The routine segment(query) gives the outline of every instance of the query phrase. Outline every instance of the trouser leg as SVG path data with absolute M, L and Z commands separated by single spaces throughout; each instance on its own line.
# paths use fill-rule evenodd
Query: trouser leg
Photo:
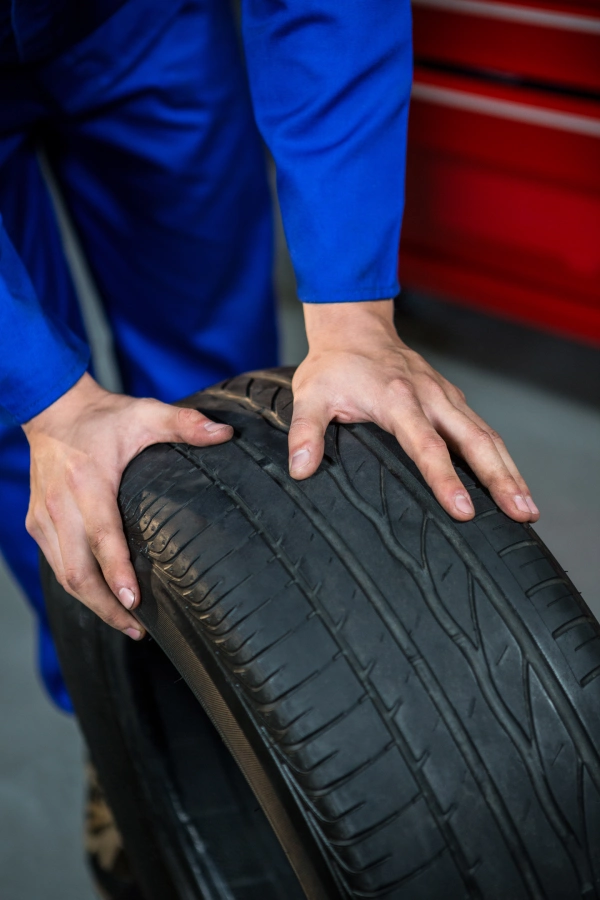
M 270 202 L 262 147 L 253 120 L 248 91 L 229 5 L 221 0 L 189 0 L 130 69 L 126 70 L 101 104 L 90 84 L 89 96 L 81 99 L 76 118 L 67 117 L 58 130 L 51 157 L 111 322 L 126 391 L 172 400 L 241 371 L 276 364 L 277 342 L 271 275 L 273 245 Z M 124 46 L 110 52 L 128 52 Z

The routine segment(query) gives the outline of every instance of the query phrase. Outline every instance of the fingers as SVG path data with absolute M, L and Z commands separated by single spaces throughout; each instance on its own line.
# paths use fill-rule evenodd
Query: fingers
M 73 499 L 64 494 L 58 503 L 52 504 L 50 516 L 60 553 L 61 562 L 58 568 L 61 573 L 60 578 L 55 568 L 55 573 L 64 588 L 87 606 L 109 625 L 135 639 L 140 639 L 144 633 L 144 629 L 125 607 L 129 604 L 129 600 L 125 595 L 119 601 L 108 585 L 91 550 L 82 516 Z M 108 552 L 108 543 L 103 549 Z M 136 588 L 135 575 L 133 581 Z
M 297 480 L 302 480 L 315 473 L 322 460 L 324 451 L 324 436 L 331 417 L 325 404 L 313 395 L 309 400 L 297 394 L 294 399 L 294 407 L 288 442 L 289 448 L 289 467 L 291 476 Z
M 30 509 L 26 522 L 27 530 L 38 543 L 62 587 L 90 608 L 108 624 L 137 640 L 143 636 L 144 630 L 139 624 L 110 591 L 91 551 L 81 515 L 72 500 L 65 492 L 61 498 L 52 498 L 45 508 Z M 136 585 L 135 576 L 129 561 L 134 585 Z
M 115 498 L 111 497 L 108 490 L 101 498 L 87 494 L 77 496 L 77 502 L 84 526 L 87 543 L 100 569 L 105 582 L 112 593 L 126 609 L 133 610 L 139 603 L 139 588 L 123 529 L 121 518 Z M 108 496 L 109 500 L 103 499 Z
M 149 435 L 148 444 L 168 441 L 192 444 L 196 446 L 204 446 L 222 443 L 230 439 L 233 435 L 233 429 L 230 425 L 212 421 L 197 410 L 189 408 L 176 407 L 156 401 L 149 400 L 146 407 L 142 407 L 141 412 L 145 416 Z
M 496 501 L 507 514 L 521 521 L 538 521 L 540 514 L 538 508 L 532 498 L 530 490 L 508 451 L 500 435 L 496 432 L 480 417 L 468 407 L 462 411 L 479 431 L 488 434 L 506 471 L 511 477 L 516 488 L 516 492 L 506 503 L 506 486 L 511 483 L 507 481 L 502 485 L 497 485 L 493 478 L 489 479 L 486 471 L 479 472 L 479 462 L 471 463 L 466 455 L 466 451 L 458 450 L 469 463 L 479 478 L 488 488 Z M 474 431 L 475 443 L 479 436 Z M 519 514 L 515 515 L 515 507 Z
M 429 415 L 435 428 L 453 450 L 467 462 L 481 482 L 486 486 L 502 510 L 513 519 L 524 522 L 536 520 L 540 516 L 526 485 L 499 436 L 482 420 L 465 405 L 460 410 L 445 398 L 438 398 L 435 408 L 429 409 Z
M 425 415 L 418 401 L 411 392 L 407 391 L 401 400 L 401 404 L 396 405 L 379 424 L 392 433 L 417 466 L 443 508 L 453 517 L 461 521 L 466 521 L 473 517 L 475 512 L 470 496 L 457 475 L 451 460 L 446 442 L 435 429 Z
M 464 458 L 504 512 L 516 521 L 537 521 L 539 514 L 526 484 L 500 437 L 467 406 L 460 392 L 448 385 L 448 393 L 437 380 L 429 378 L 419 395 L 409 379 L 398 379 L 372 408 L 369 418 L 394 435 L 417 466 L 443 508 L 457 520 L 466 521 L 476 515 L 472 500 L 457 474 L 450 456 L 449 448 Z M 316 471 L 323 457 L 325 431 L 333 415 L 323 400 L 315 400 L 312 392 L 306 395 L 296 394 L 289 443 L 290 474 L 297 479 L 307 478 Z
M 46 523 L 41 516 L 35 514 L 34 510 L 30 507 L 26 519 L 26 530 L 39 546 L 45 558 L 54 572 L 59 583 L 63 585 L 64 577 L 64 570 L 62 564 L 62 559 L 56 533 L 49 518 L 46 515 Z

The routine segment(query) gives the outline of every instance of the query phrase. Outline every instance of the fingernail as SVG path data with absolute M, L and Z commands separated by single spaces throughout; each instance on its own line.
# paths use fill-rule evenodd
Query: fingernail
M 230 426 L 224 423 L 214 422 L 207 422 L 204 427 L 207 432 L 213 433 L 229 428 Z
M 531 511 L 525 499 L 522 495 L 518 494 L 514 496 L 514 503 L 517 509 L 521 512 L 528 513 Z
M 469 496 L 463 493 L 459 493 L 455 495 L 455 505 L 458 511 L 464 514 L 471 514 L 475 511 L 471 500 Z
M 130 627 L 125 629 L 123 633 L 135 640 L 140 640 L 142 636 L 142 632 L 134 627 Z
M 292 474 L 306 467 L 310 460 L 310 451 L 307 449 L 303 449 L 296 452 L 292 457 L 290 463 L 290 471 Z
M 539 515 L 539 510 L 534 502 L 530 496 L 527 496 L 525 499 L 528 507 L 531 513 L 535 515 Z
M 118 596 L 121 602 L 127 609 L 131 609 L 135 601 L 135 594 L 128 588 L 124 587 L 119 590 Z

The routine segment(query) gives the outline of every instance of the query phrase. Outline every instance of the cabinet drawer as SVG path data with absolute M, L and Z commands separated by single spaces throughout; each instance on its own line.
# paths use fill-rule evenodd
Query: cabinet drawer
M 410 119 L 406 209 L 400 260 L 401 283 L 436 290 L 531 321 L 600 342 L 600 103 L 489 84 L 482 80 L 445 75 L 416 68 Z
M 592 92 L 600 90 L 600 4 L 591 2 L 574 4 L 495 2 L 484 0 L 413 0 L 414 44 L 416 61 L 438 63 L 478 69 Z

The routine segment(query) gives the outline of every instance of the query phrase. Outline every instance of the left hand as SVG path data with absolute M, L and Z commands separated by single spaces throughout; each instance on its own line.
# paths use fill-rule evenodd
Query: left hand
M 465 522 L 474 516 L 474 505 L 452 466 L 449 448 L 464 458 L 504 512 L 518 522 L 537 521 L 539 514 L 528 488 L 499 435 L 468 406 L 463 393 L 402 342 L 393 325 L 393 300 L 304 305 L 309 352 L 293 377 L 294 409 L 289 436 L 290 474 L 297 479 L 307 478 L 315 472 L 323 458 L 325 429 L 329 423 L 373 422 L 392 434 L 418 467 L 443 508 L 456 519 Z

